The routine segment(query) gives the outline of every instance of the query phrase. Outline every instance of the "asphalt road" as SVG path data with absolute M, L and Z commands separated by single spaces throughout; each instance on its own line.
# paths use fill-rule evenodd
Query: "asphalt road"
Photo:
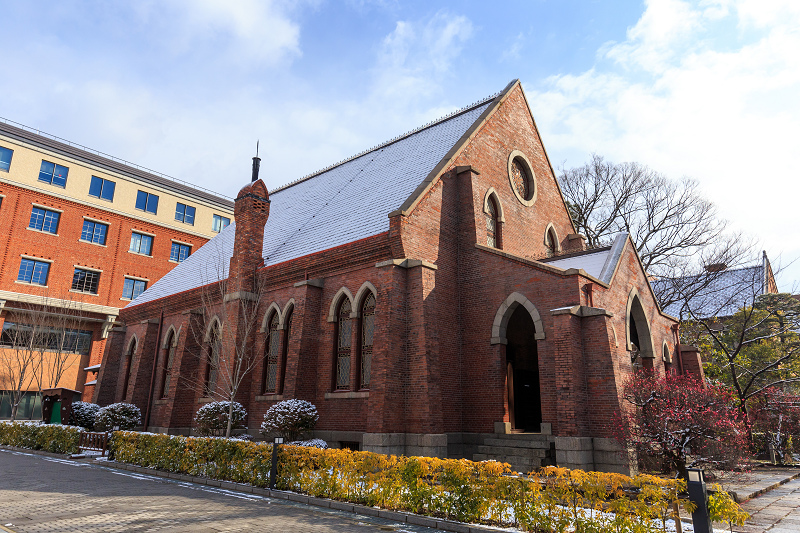
M 61 532 L 126 532 L 135 531 L 204 532 L 255 531 L 289 533 L 367 532 L 390 531 L 414 533 L 432 533 L 437 530 L 307 505 L 112 469 L 94 463 L 59 459 L 5 450 L 0 450 L 0 529 L 18 533 Z

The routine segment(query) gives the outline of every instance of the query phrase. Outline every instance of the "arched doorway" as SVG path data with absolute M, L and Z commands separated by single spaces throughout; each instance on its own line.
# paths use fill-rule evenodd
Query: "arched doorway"
M 507 371 L 508 405 L 511 426 L 514 431 L 521 432 L 540 432 L 542 419 L 541 397 L 535 325 L 530 313 L 523 305 L 517 305 L 508 320 L 506 328 L 506 351 Z

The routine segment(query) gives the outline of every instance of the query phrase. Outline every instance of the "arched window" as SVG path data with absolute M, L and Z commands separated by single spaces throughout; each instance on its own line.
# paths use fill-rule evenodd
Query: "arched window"
M 375 327 L 375 310 L 376 302 L 374 294 L 369 292 L 363 302 L 361 310 L 360 359 L 360 389 L 370 389 L 371 365 Z
M 208 347 L 205 380 L 205 387 L 206 395 L 210 396 L 216 389 L 218 373 L 218 368 L 220 364 L 220 355 L 222 342 L 219 322 L 215 321 L 209 333 L 208 340 Z
M 125 369 L 123 387 L 122 396 L 121 401 L 125 402 L 131 376 L 133 361 L 137 346 L 137 341 L 134 336 L 129 345 L 128 351 L 125 357 Z
M 343 297 L 339 305 L 337 313 L 337 343 L 336 366 L 336 375 L 335 390 L 350 390 L 351 347 L 352 331 L 352 322 L 350 316 L 352 308 L 349 298 Z
M 500 248 L 500 228 L 497 205 L 495 199 L 490 196 L 487 200 L 486 220 L 487 242 L 487 246 L 495 248 Z
M 166 346 L 166 351 L 162 373 L 162 387 L 161 398 L 168 398 L 171 376 L 171 370 L 173 365 L 176 346 L 177 342 L 174 331 L 170 330 L 165 346 Z
M 558 241 L 555 232 L 551 226 L 546 232 L 545 241 L 548 256 L 551 257 L 556 255 L 558 251 Z
M 664 342 L 662 351 L 665 370 L 667 374 L 671 373 L 672 367 L 672 359 L 670 350 L 668 344 Z
M 289 342 L 291 337 L 293 314 L 293 307 L 289 309 L 289 310 L 285 320 L 284 330 L 285 330 L 283 347 L 280 365 L 280 378 L 277 391 L 278 393 L 282 393 L 284 385 L 288 353 Z
M 279 359 L 279 317 L 277 312 L 274 312 L 269 322 L 267 338 L 265 344 L 264 367 L 262 389 L 263 393 L 275 393 L 277 389 L 277 383 Z

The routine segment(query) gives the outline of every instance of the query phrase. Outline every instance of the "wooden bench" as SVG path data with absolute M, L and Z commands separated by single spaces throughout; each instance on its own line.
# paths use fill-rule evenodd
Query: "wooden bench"
M 105 456 L 109 440 L 110 434 L 105 432 L 85 432 L 81 434 L 79 442 L 79 450 L 101 451 L 103 456 Z

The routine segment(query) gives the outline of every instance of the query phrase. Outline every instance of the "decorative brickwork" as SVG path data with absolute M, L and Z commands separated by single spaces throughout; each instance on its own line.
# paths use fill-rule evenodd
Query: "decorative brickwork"
M 250 194 L 267 199 L 258 182 L 244 188 L 236 205 L 236 240 L 228 291 L 246 290 L 257 276 L 268 287 L 260 302 L 262 329 L 252 338 L 254 348 L 271 357 L 248 378 L 253 385 L 239 399 L 248 411 L 248 427 L 257 428 L 265 411 L 279 399 L 302 398 L 319 407 L 318 435 L 339 444 L 380 451 L 427 453 L 458 456 L 486 455 L 498 430 L 514 441 L 519 431 L 543 447 L 538 459 L 587 468 L 627 470 L 628 456 L 615 461 L 608 438 L 614 413 L 621 408 L 620 387 L 632 371 L 631 351 L 615 337 L 628 331 L 630 291 L 637 290 L 636 316 L 656 345 L 675 351 L 675 321 L 659 310 L 631 241 L 621 240 L 615 256 L 609 247 L 599 251 L 612 267 L 605 281 L 581 268 L 559 268 L 535 260 L 547 256 L 543 236 L 548 228 L 564 239 L 557 247 L 582 251 L 519 83 L 510 85 L 452 150 L 438 172 L 407 201 L 408 209 L 391 212 L 389 231 L 268 267 L 259 267 L 262 235 L 269 205 L 260 200 L 243 210 Z M 199 306 L 199 288 L 142 304 L 122 312 L 126 339 L 135 334 L 142 340 L 144 354 L 151 354 L 149 337 L 158 329 L 147 321 L 164 312 L 163 326 L 189 331 L 189 322 L 203 317 L 190 311 Z M 151 430 L 189 432 L 192 411 L 200 406 L 198 393 L 176 379 L 194 376 L 184 334 L 177 343 L 170 396 L 153 410 Z M 535 177 L 535 208 L 518 201 L 508 176 L 509 157 L 516 149 L 523 154 Z M 502 227 L 502 250 L 486 245 L 487 190 L 497 204 L 496 220 Z M 110 348 L 97 399 L 116 400 L 111 367 L 117 356 Z M 273 313 L 280 317 L 278 331 L 286 330 L 288 309 L 292 313 L 290 334 L 274 336 L 268 322 Z M 136 384 L 132 399 L 147 402 Z M 654 359 L 654 370 L 664 372 L 663 359 Z M 142 355 L 136 369 L 153 363 Z M 262 395 L 260 383 L 270 384 Z

